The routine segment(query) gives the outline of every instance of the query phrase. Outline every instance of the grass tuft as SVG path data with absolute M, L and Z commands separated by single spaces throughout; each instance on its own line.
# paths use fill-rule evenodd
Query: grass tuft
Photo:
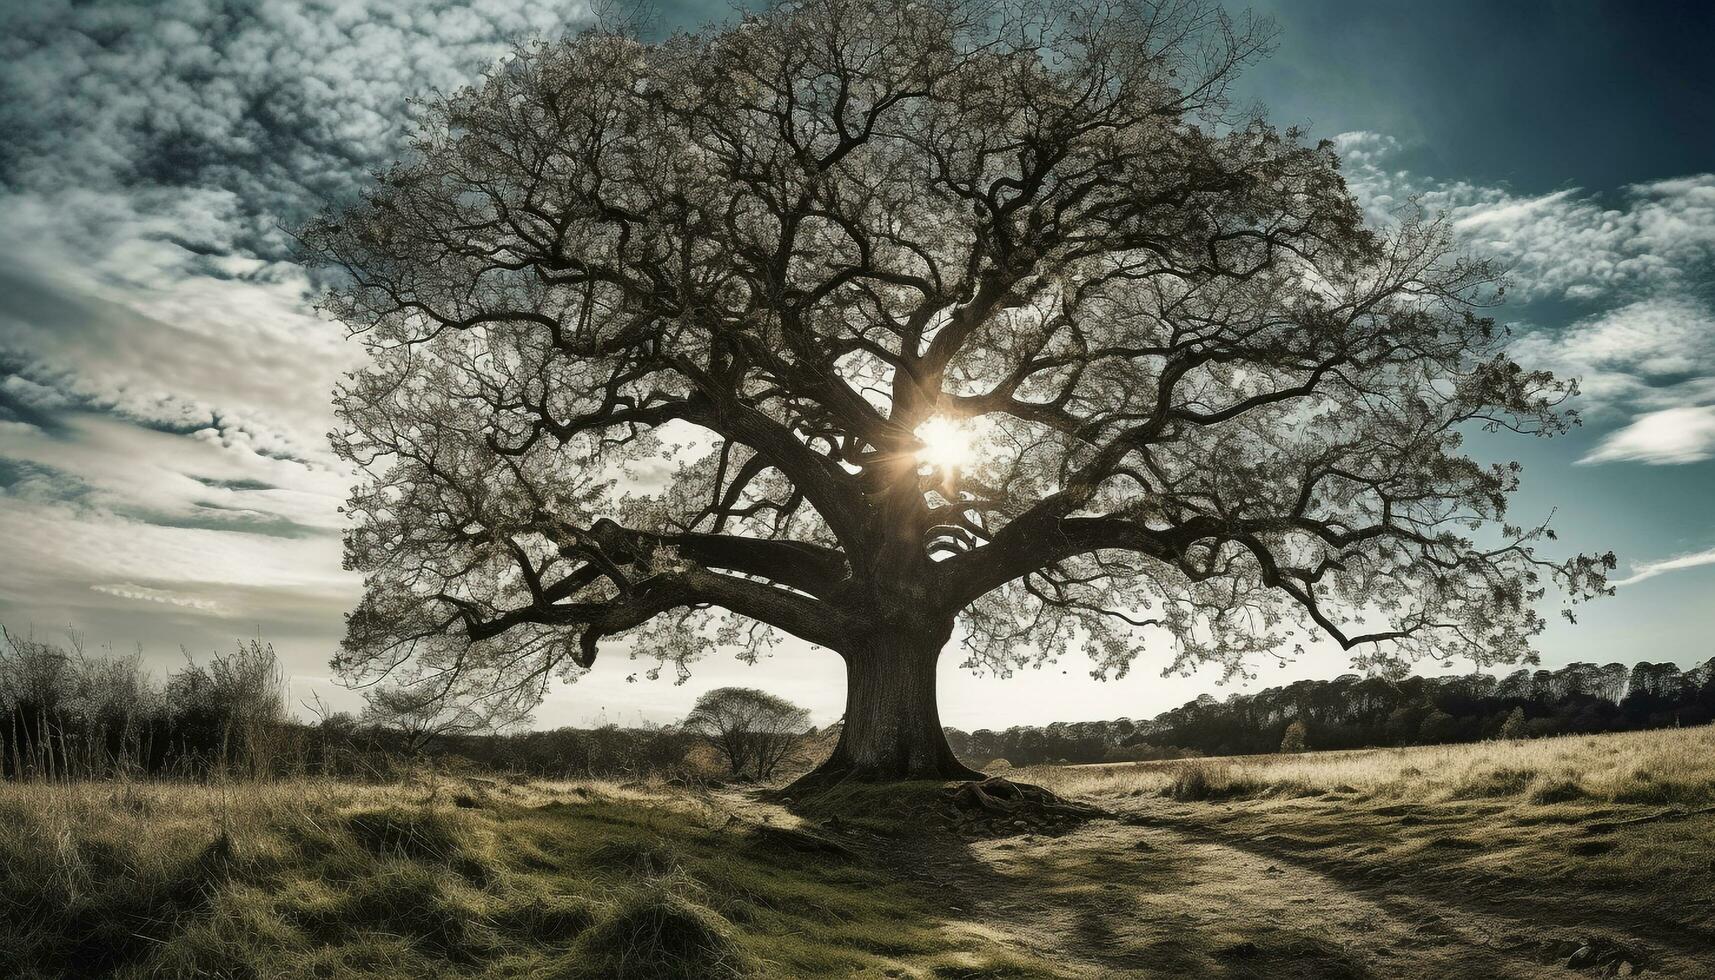
M 1454 800 L 1495 798 L 1517 796 L 1521 794 L 1537 780 L 1539 774 L 1534 769 L 1503 766 L 1472 773 L 1455 785 L 1449 795 Z
M 1555 777 L 1542 776 L 1536 779 L 1530 784 L 1526 792 L 1526 797 L 1531 803 L 1539 805 L 1549 805 L 1570 802 L 1588 798 L 1589 794 L 1580 781 L 1565 776 Z
M 585 932 L 567 958 L 566 980 L 716 980 L 746 976 L 752 971 L 740 947 L 731 937 L 731 925 L 712 911 L 681 897 L 664 885 L 651 885 L 634 892 L 607 917 Z
M 1270 788 L 1267 784 L 1235 772 L 1231 767 L 1198 761 L 1176 765 L 1164 790 L 1164 795 L 1181 802 L 1198 802 L 1254 796 Z M 1289 793 L 1299 792 L 1303 787 L 1293 786 L 1288 788 Z
M 587 863 L 598 868 L 644 878 L 662 877 L 674 874 L 681 868 L 681 857 L 670 847 L 660 843 L 630 838 L 619 838 L 600 843 L 590 850 L 586 859 Z
M 410 810 L 403 807 L 391 807 L 354 812 L 346 820 L 347 829 L 362 847 L 377 856 L 446 863 L 462 855 L 462 842 L 458 829 L 448 815 L 432 810 Z
M 495 926 L 503 931 L 536 943 L 552 946 L 573 943 L 598 920 L 598 909 L 590 900 L 560 895 L 533 895 L 515 901 L 501 908 L 494 916 Z

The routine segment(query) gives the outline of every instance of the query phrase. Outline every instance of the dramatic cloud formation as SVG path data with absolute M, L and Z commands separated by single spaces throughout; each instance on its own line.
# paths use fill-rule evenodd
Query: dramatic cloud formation
M 1398 209 L 1417 201 L 1428 213 L 1447 213 L 1461 239 L 1474 251 L 1496 258 L 1511 267 L 1515 299 L 1566 298 L 1576 300 L 1651 292 L 1708 291 L 1715 254 L 1715 174 L 1702 174 L 1629 185 L 1612 204 L 1574 187 L 1536 196 L 1520 196 L 1504 188 L 1437 179 L 1394 168 L 1402 147 L 1389 136 L 1362 132 L 1342 134 L 1336 141 L 1354 191 L 1375 220 L 1386 223 Z
M 523 33 L 560 31 L 578 12 L 577 6 L 514 0 L 458 5 L 382 0 L 363 2 L 180 2 L 151 4 L 41 4 L 9 7 L 0 62 L 0 122 L 9 136 L 0 160 L 5 189 L 0 276 L 13 300 L 0 327 L 0 346 L 12 373 L 77 401 L 152 426 L 211 429 L 223 443 L 325 465 L 330 381 L 356 356 L 334 327 L 306 314 L 309 278 L 290 262 L 285 226 L 323 203 L 351 196 L 368 170 L 395 157 L 410 120 L 410 97 L 468 82 Z
M 1632 461 L 1656 464 L 1697 463 L 1715 453 L 1715 173 L 1653 181 L 1624 187 L 1613 204 L 1574 188 L 1531 197 L 1466 182 L 1434 180 L 1391 167 L 1401 148 L 1393 139 L 1373 133 L 1347 133 L 1337 140 L 1354 190 L 1376 221 L 1389 222 L 1397 209 L 1414 203 L 1433 213 L 1446 213 L 1455 231 L 1473 252 L 1493 257 L 1510 267 L 1514 307 L 1506 312 L 1524 332 L 1513 349 L 1521 362 L 1581 379 L 1581 411 L 1612 431 L 1582 460 L 1587 463 Z M 1550 305 L 1555 316 L 1580 306 L 1596 309 L 1569 325 L 1530 325 L 1537 305 Z
M 348 481 L 327 448 L 332 383 L 359 355 L 338 329 L 309 311 L 314 279 L 291 261 L 287 228 L 318 207 L 353 195 L 368 171 L 397 157 L 412 120 L 409 98 L 471 82 L 524 34 L 560 32 L 582 16 L 582 3 L 496 0 L 457 4 L 408 0 L 171 0 L 151 2 L 5 4 L 0 20 L 0 288 L 9 298 L 0 311 L 0 532 L 8 574 L 0 582 L 0 618 L 27 617 L 41 625 L 171 617 L 160 628 L 198 646 L 259 628 L 285 640 L 295 668 L 322 667 L 356 586 L 340 568 L 337 509 Z
M 1588 463 L 1627 461 L 1663 464 L 1696 462 L 1715 454 L 1715 315 L 1701 297 L 1670 293 L 1638 300 L 1587 318 L 1562 331 L 1535 329 L 1514 345 L 1520 360 L 1581 379 L 1583 411 L 1600 417 L 1624 413 L 1632 421 L 1607 435 L 1582 461 Z

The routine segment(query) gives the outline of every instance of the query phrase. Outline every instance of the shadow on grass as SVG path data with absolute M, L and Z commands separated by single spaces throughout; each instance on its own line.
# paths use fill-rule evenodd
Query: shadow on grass
M 1143 899 L 1186 892 L 1202 880 L 1203 869 L 1189 851 L 1137 847 L 1136 832 L 1109 819 L 1095 819 L 1067 832 L 1033 833 L 967 839 L 948 830 L 943 783 L 841 784 L 813 796 L 779 801 L 823 832 L 852 842 L 899 877 L 938 897 L 937 911 L 949 927 L 983 929 L 1036 949 L 1065 975 L 1191 976 L 1225 978 L 1335 978 L 1368 976 L 1363 960 L 1308 928 L 1298 930 L 1287 924 L 1222 924 L 1212 929 L 1162 916 L 1156 905 Z

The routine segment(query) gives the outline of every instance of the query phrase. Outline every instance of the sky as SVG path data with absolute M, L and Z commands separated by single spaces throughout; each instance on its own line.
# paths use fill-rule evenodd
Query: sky
M 285 230 L 326 202 L 350 198 L 370 170 L 399 156 L 415 98 L 469 82 L 524 34 L 558 34 L 584 17 L 584 6 L 547 0 L 164 0 L 148 3 L 0 0 L 0 624 L 50 639 L 74 627 L 92 646 L 137 649 L 156 672 L 254 635 L 281 652 L 295 699 L 360 706 L 326 668 L 360 584 L 340 567 L 341 502 L 350 479 L 327 447 L 334 379 L 360 362 L 360 348 L 312 311 L 313 274 L 293 263 Z M 1564 549 L 1619 553 L 1618 593 L 1541 637 L 1542 662 L 1658 660 L 1689 664 L 1715 655 L 1715 66 L 1715 6 L 1685 4 L 1276 1 L 1255 6 L 1281 28 L 1275 54 L 1239 80 L 1236 96 L 1266 105 L 1273 120 L 1337 142 L 1354 192 L 1377 216 L 1412 198 L 1450 214 L 1465 246 L 1513 267 L 1506 321 L 1519 360 L 1582 378 L 1584 427 L 1562 440 L 1479 439 L 1477 452 L 1526 464 L 1514 520 L 1554 515 Z M 1337 649 L 1317 648 L 1293 664 L 1259 663 L 1250 682 L 1218 685 L 1219 672 L 1163 678 L 1160 663 L 1140 661 L 1123 681 L 1093 682 L 1076 657 L 1007 679 L 972 677 L 944 657 L 940 681 L 943 722 L 965 728 L 1154 714 L 1194 697 L 1339 674 L 1348 667 Z M 633 681 L 621 646 L 576 684 L 555 688 L 536 716 L 539 725 L 669 722 L 715 685 L 757 685 L 799 701 L 822 723 L 840 714 L 844 676 L 833 654 L 791 647 L 753 668 L 719 655 L 697 665 L 689 683 Z M 681 0 L 659 8 L 664 26 L 726 16 L 726 4 Z

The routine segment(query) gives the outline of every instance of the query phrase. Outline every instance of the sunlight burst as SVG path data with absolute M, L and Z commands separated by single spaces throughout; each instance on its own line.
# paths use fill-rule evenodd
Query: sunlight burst
M 915 455 L 923 466 L 947 472 L 952 472 L 969 467 L 975 460 L 973 434 L 969 428 L 952 419 L 942 416 L 935 416 L 926 421 L 916 429 L 914 434 L 922 444 Z

